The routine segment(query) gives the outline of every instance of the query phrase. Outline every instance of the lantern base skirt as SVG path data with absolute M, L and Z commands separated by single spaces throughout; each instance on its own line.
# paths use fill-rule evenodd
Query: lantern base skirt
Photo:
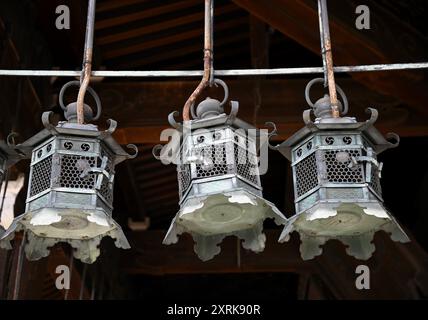
M 346 253 L 360 260 L 368 260 L 372 255 L 375 250 L 375 246 L 372 242 L 375 232 L 382 230 L 390 234 L 391 240 L 404 243 L 411 241 L 406 234 L 392 216 L 380 203 L 376 202 L 332 203 L 333 202 L 324 203 L 320 202 L 309 209 L 296 215 L 288 220 L 279 240 L 281 243 L 289 240 L 291 231 L 297 231 L 300 235 L 301 244 L 300 249 L 301 255 L 304 260 L 309 260 L 321 254 L 322 250 L 321 246 L 331 239 L 335 239 L 340 241 L 347 246 Z
M 172 244 L 178 242 L 178 235 L 186 232 L 191 234 L 195 243 L 194 250 L 200 259 L 204 261 L 210 260 L 221 251 L 219 245 L 225 237 L 233 235 L 243 240 L 242 246 L 246 249 L 256 252 L 260 252 L 264 250 L 266 237 L 263 232 L 263 221 L 267 218 L 273 218 L 278 225 L 285 224 L 286 220 L 285 216 L 271 203 L 260 197 L 254 195 L 244 190 L 239 190 L 206 196 L 190 198 L 183 202 L 180 210 L 173 220 L 163 242 L 165 244 Z
M 114 239 L 116 247 L 126 249 L 131 248 L 120 226 L 108 215 L 103 210 L 89 209 L 91 210 L 80 209 L 58 208 L 43 208 L 38 210 L 28 212 L 15 218 L 11 225 L 0 239 L 0 247 L 7 249 L 11 249 L 10 241 L 14 238 L 14 233 L 23 230 L 27 236 L 27 241 L 25 245 L 25 252 L 28 260 L 38 260 L 49 255 L 50 248 L 59 242 L 68 243 L 75 249 L 73 253 L 75 258 L 80 260 L 85 263 L 92 263 L 96 260 L 100 253 L 99 246 L 102 238 L 108 236 Z

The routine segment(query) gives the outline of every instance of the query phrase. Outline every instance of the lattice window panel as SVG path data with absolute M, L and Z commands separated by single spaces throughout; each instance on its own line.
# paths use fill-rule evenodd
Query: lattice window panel
M 197 163 L 196 166 L 196 178 L 203 178 L 221 175 L 228 174 L 228 168 L 226 158 L 226 148 L 225 144 L 217 144 L 205 147 L 199 148 L 198 152 L 205 160 L 207 164 Z
M 257 165 L 258 167 L 256 156 L 248 152 L 248 151 L 237 145 L 235 145 L 234 151 L 234 155 L 235 163 L 237 174 L 241 176 L 249 181 L 253 183 L 258 184 L 257 173 Z
M 376 168 L 372 166 L 371 171 L 371 179 L 369 184 L 374 191 L 380 196 L 382 192 L 381 188 L 380 179 L 377 172 L 378 172 Z
M 49 156 L 44 159 L 40 161 L 32 166 L 32 175 L 30 191 L 30 197 L 34 196 L 50 188 L 51 184 L 52 160 L 52 156 Z
M 318 186 L 318 174 L 315 153 L 313 153 L 295 165 L 296 183 L 296 188 L 297 196 L 301 196 L 314 188 Z
M 184 165 L 179 165 L 177 168 L 177 172 L 179 184 L 179 188 L 180 192 L 183 195 L 185 193 L 191 182 L 191 176 L 190 165 L 188 164 L 182 164 Z
M 357 157 L 361 156 L 361 150 L 357 149 L 341 149 L 337 150 L 332 150 L 324 151 L 324 158 L 327 177 L 327 181 L 331 183 L 342 183 L 346 184 L 351 183 L 364 183 L 363 168 L 361 164 L 359 164 L 351 168 L 350 169 L 349 165 L 351 161 L 350 157 Z M 339 152 L 346 152 L 349 156 L 349 160 L 341 162 L 337 161 L 336 154 Z
M 86 176 L 82 178 L 80 176 L 83 170 L 81 169 L 82 167 L 81 163 L 85 161 L 87 165 L 91 167 L 95 167 L 96 163 L 96 158 L 94 157 L 74 155 L 61 155 L 60 187 L 70 188 L 89 189 L 94 189 L 95 184 L 97 176 L 98 175 L 94 173 L 90 173 Z

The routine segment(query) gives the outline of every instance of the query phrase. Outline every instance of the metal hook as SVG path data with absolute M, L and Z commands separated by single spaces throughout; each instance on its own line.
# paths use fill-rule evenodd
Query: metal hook
M 315 108 L 314 103 L 311 101 L 310 96 L 310 90 L 315 83 L 324 83 L 324 79 L 322 78 L 315 78 L 308 82 L 305 89 L 305 99 L 308 105 L 313 109 Z M 349 107 L 348 99 L 347 99 L 346 95 L 339 85 L 336 84 L 335 86 L 341 97 L 343 102 L 343 111 L 342 109 L 340 113 L 341 115 L 345 115 L 348 113 Z
M 128 154 L 128 159 L 133 159 L 137 157 L 138 153 L 138 147 L 134 144 L 127 144 L 126 146 L 127 148 L 132 149 L 134 150 L 134 154 Z
M 265 125 L 268 126 L 272 126 L 272 131 L 268 133 L 268 145 L 269 149 L 274 150 L 278 150 L 280 145 L 280 144 L 275 145 L 271 145 L 270 140 L 273 137 L 278 135 L 277 132 L 277 128 L 274 122 L 266 122 Z
M 155 145 L 152 149 L 152 154 L 156 160 L 161 160 L 161 153 L 163 146 L 164 145 L 159 144 Z M 158 151 L 158 155 L 157 153 Z
M 398 147 L 399 143 L 400 143 L 400 139 L 399 135 L 395 133 L 390 132 L 386 134 L 385 137 L 389 144 L 389 148 L 393 148 Z M 391 139 L 396 141 L 395 142 L 390 142 Z
M 8 146 L 13 148 L 14 147 L 16 146 L 15 139 L 15 137 L 17 137 L 20 135 L 16 132 L 12 132 L 7 136 L 6 141 Z
M 75 85 L 80 87 L 80 82 L 76 80 L 75 81 L 71 81 L 65 84 L 61 89 L 59 95 L 59 103 L 62 110 L 66 111 L 67 109 L 63 101 L 63 97 L 66 89 L 71 86 Z M 94 121 L 98 120 L 101 114 L 102 109 L 101 102 L 101 101 L 98 95 L 92 88 L 88 86 L 87 90 L 93 97 L 96 103 L 97 111 L 96 115 L 93 118 Z
M 222 101 L 220 103 L 220 107 L 223 107 L 226 102 L 228 101 L 229 95 L 229 89 L 227 85 L 223 80 L 215 78 L 213 81 L 214 84 L 217 88 L 219 84 L 223 89 L 224 91 L 224 97 Z M 195 102 L 193 102 L 190 107 L 191 115 L 193 119 L 197 119 L 197 116 L 195 110 Z
M 168 121 L 171 126 L 176 129 L 180 131 L 182 131 L 183 126 L 181 126 L 183 125 L 175 120 L 175 116 L 178 116 L 179 114 L 179 112 L 177 111 L 172 111 L 168 116 Z

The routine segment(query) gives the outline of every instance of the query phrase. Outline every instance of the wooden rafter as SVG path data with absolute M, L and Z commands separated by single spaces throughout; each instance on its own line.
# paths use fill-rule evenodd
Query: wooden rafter
M 372 16 L 376 17 L 377 21 L 388 21 L 388 25 L 378 26 L 378 36 L 374 33 L 365 33 L 357 30 L 354 25 L 355 21 L 355 6 L 353 7 L 351 1 L 331 1 L 330 20 L 330 29 L 332 37 L 334 60 L 337 65 L 349 65 L 402 62 L 423 57 L 422 52 L 428 41 L 404 24 L 400 19 L 382 10 L 372 0 L 369 7 L 378 9 L 376 13 L 372 11 Z M 274 0 L 265 2 L 254 0 L 232 0 L 237 4 L 281 32 L 315 53 L 320 54 L 317 11 L 316 2 L 307 0 L 298 1 Z M 423 73 L 412 71 L 403 71 L 392 73 L 356 73 L 350 74 L 353 78 L 368 87 L 374 88 L 383 93 L 398 98 L 409 105 L 421 114 L 426 114 L 426 101 L 428 101 L 428 83 L 422 81 Z M 406 36 L 411 39 L 415 49 L 412 51 L 405 47 L 397 45 L 395 38 L 405 30 Z M 342 19 L 334 15 L 334 12 L 341 12 Z M 394 29 L 386 34 L 385 29 Z

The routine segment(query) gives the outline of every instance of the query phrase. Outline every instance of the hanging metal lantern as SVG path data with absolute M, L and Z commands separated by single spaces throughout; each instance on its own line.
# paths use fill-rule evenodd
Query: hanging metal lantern
M 51 247 L 58 242 L 68 242 L 74 249 L 74 257 L 86 263 L 93 263 L 101 252 L 98 247 L 102 238 L 108 236 L 114 239 L 116 247 L 125 249 L 130 247 L 120 227 L 112 218 L 113 186 L 116 165 L 125 160 L 137 156 L 127 154 L 111 135 L 118 124 L 113 120 L 108 120 L 109 128 L 105 131 L 99 131 L 96 125 L 88 124 L 91 120 L 97 120 L 101 112 L 101 103 L 95 92 L 88 87 L 97 104 L 97 115 L 93 117 L 92 109 L 84 103 L 84 116 L 86 124 L 76 123 L 76 103 L 72 103 L 65 107 L 63 103 L 64 90 L 71 85 L 79 85 L 79 81 L 71 81 L 62 88 L 59 100 L 67 121 L 59 122 L 57 126 L 52 125 L 49 120 L 51 112 L 46 112 L 41 116 L 45 129 L 17 147 L 24 152 L 32 151 L 30 176 L 26 204 L 26 212 L 15 219 L 2 238 L 2 242 L 7 244 L 11 248 L 9 242 L 17 231 L 24 230 L 27 237 L 25 248 L 26 255 L 29 260 L 37 260 L 48 255 Z M 135 145 L 127 145 L 135 149 Z
M 15 145 L 12 140 L 16 135 L 16 133 L 12 133 L 7 137 L 7 141 L 0 140 L 0 188 L 4 180 L 7 169 L 22 159 L 26 158 L 28 156 L 15 148 Z
M 296 215 L 289 219 L 280 237 L 280 242 L 288 241 L 290 232 L 296 231 L 300 234 L 301 244 L 300 249 L 303 260 L 311 259 L 323 252 L 320 246 L 330 239 L 337 239 L 346 245 L 348 254 L 362 260 L 369 259 L 376 248 L 372 242 L 375 231 L 383 230 L 391 235 L 393 241 L 408 242 L 409 238 L 384 206 L 380 182 L 382 163 L 377 161 L 377 155 L 387 149 L 398 146 L 399 138 L 396 134 L 389 133 L 386 138 L 395 140 L 395 143 L 387 141 L 373 125 L 378 117 L 378 111 L 369 107 L 370 119 L 364 122 L 358 122 L 353 117 L 333 117 L 330 102 L 330 97 L 326 95 L 314 104 L 310 101 L 309 94 L 312 84 L 325 81 L 321 79 L 313 79 L 306 87 L 306 100 L 313 109 L 304 111 L 303 118 L 306 126 L 297 132 L 281 144 L 272 148 L 279 150 L 292 164 L 294 186 Z M 348 112 L 348 102 L 342 90 L 337 85 L 337 90 L 342 95 L 343 104 L 338 105 L 342 116 Z M 314 122 L 309 118 L 312 110 L 316 118 Z
M 12 133 L 7 137 L 7 141 L 0 140 L 0 190 L 6 177 L 6 173 L 9 167 L 10 167 L 22 159 L 26 158 L 28 156 L 16 149 L 14 144 L 12 141 L 16 133 Z M 0 224 L 0 238 L 4 234 L 5 230 Z M 0 241 L 0 248 L 2 247 L 2 243 Z
M 225 96 L 222 102 L 208 97 L 197 106 L 196 112 L 191 108 L 193 119 L 182 125 L 175 122 L 173 112 L 169 117 L 169 123 L 181 133 L 181 144 L 174 160 L 177 165 L 180 204 L 180 209 L 173 220 L 163 242 L 165 244 L 177 243 L 179 235 L 185 232 L 191 234 L 195 243 L 194 250 L 201 260 L 209 260 L 222 251 L 218 245 L 226 236 L 233 235 L 243 240 L 242 246 L 255 252 L 263 251 L 266 238 L 263 232 L 263 221 L 267 218 L 273 218 L 277 224 L 284 224 L 286 219 L 280 211 L 271 203 L 263 198 L 257 161 L 256 138 L 256 129 L 236 117 L 238 110 L 238 102 L 231 100 L 231 114 L 225 115 L 223 107 L 228 99 L 228 88 L 222 80 L 214 79 L 215 83 L 219 84 L 225 89 Z M 158 159 L 165 160 L 169 147 L 156 146 L 153 153 L 162 148 L 160 156 L 154 155 Z

